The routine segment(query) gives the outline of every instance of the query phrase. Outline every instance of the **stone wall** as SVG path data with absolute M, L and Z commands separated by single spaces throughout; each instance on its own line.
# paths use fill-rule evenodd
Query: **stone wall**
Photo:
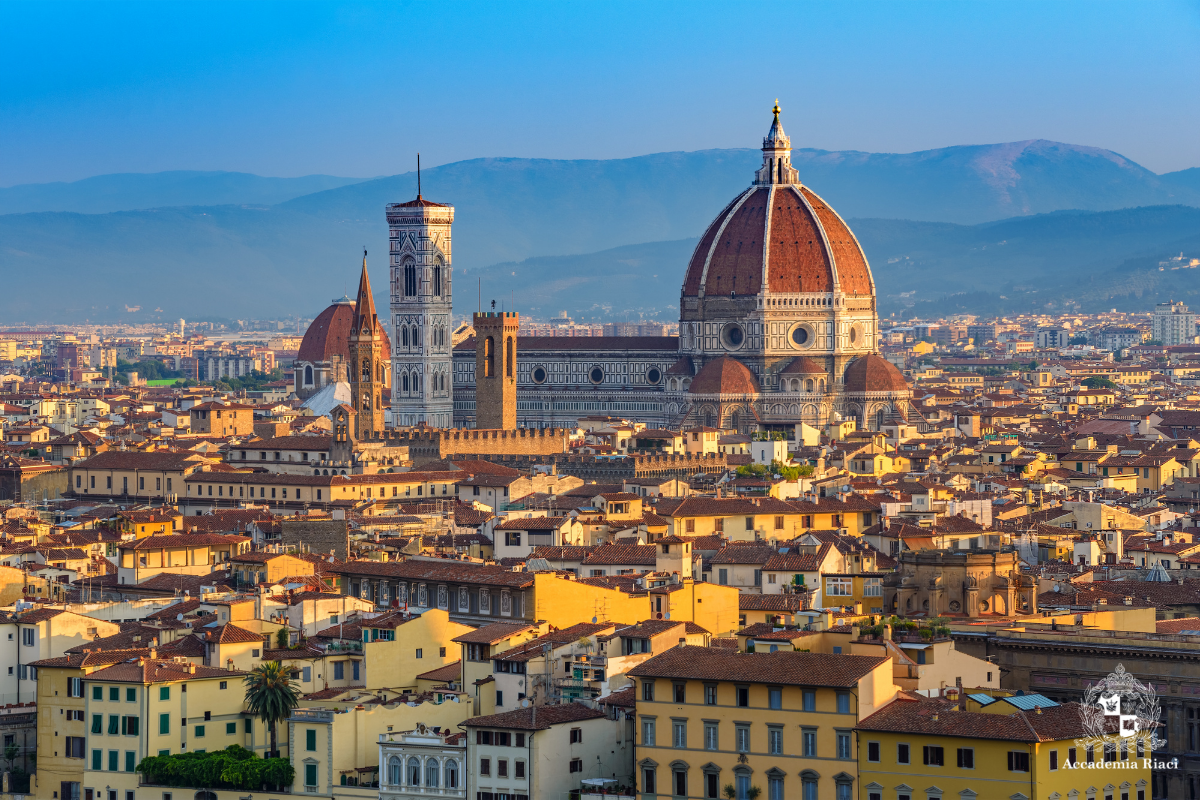
M 347 559 L 349 551 L 349 526 L 345 520 L 319 520 L 285 519 L 281 521 L 282 543 L 286 546 L 295 546 L 304 551 L 327 555 L 332 551 L 335 557 L 341 560 Z

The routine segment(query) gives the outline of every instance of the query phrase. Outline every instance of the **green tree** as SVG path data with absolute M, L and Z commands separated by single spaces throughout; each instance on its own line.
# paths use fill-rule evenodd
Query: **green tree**
M 1116 389 L 1117 385 L 1110 379 L 1099 376 L 1092 376 L 1087 378 L 1082 382 L 1085 387 L 1093 389 L 1103 388 L 1110 389 Z
M 285 627 L 278 630 L 276 636 L 276 644 L 278 648 L 283 649 L 289 647 L 289 629 Z
M 285 667 L 279 661 L 269 661 L 261 664 L 250 671 L 244 680 L 246 688 L 245 698 L 251 713 L 267 725 L 270 739 L 270 751 L 269 756 L 278 757 L 276 723 L 287 719 L 293 709 L 297 707 L 299 698 L 298 685 L 291 680 Z

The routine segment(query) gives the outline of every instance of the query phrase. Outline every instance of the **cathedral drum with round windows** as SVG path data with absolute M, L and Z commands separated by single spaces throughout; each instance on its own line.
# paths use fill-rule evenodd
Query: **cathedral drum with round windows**
M 545 367 L 541 365 L 536 365 L 531 371 L 530 375 L 531 379 L 534 383 L 539 385 L 543 384 L 547 381 L 548 375 Z

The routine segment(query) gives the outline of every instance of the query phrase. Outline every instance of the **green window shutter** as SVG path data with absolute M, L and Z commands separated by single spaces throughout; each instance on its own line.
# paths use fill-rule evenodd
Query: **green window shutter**
M 253 719 L 248 717 L 244 719 L 244 732 L 248 734 L 253 733 Z
M 170 699 L 170 686 L 164 686 L 160 688 L 159 695 L 159 699 L 163 701 Z
M 124 715 L 121 719 L 121 735 L 128 735 L 129 731 L 128 730 L 129 717 Z
M 137 688 L 126 688 L 126 702 L 137 702 Z
M 116 750 L 110 750 L 108 753 L 108 771 L 114 772 L 119 771 L 119 752 Z
M 195 728 L 195 738 L 203 738 L 205 735 L 205 726 L 201 725 L 197 725 Z
M 103 715 L 99 714 L 92 714 L 92 720 L 91 733 L 96 734 L 101 734 L 103 725 Z
M 102 751 L 98 749 L 94 749 L 92 752 L 92 767 L 93 771 L 98 771 L 102 770 Z
M 103 700 L 103 687 L 99 686 L 94 686 L 92 692 L 92 699 L 98 701 Z
M 160 734 L 168 734 L 170 731 L 170 714 L 159 714 L 159 730 Z
M 237 734 L 236 726 L 236 722 L 230 722 L 226 724 L 226 734 Z
M 317 764 L 305 764 L 305 786 L 317 786 Z
M 316 751 L 317 747 L 316 738 L 316 729 L 309 729 L 305 731 L 306 739 L 306 751 Z
M 136 765 L 135 759 L 137 754 L 133 751 L 125 751 L 125 772 L 134 772 Z
M 110 735 L 116 735 L 119 733 L 120 725 L 120 719 L 118 715 L 109 715 L 109 720 L 107 733 Z

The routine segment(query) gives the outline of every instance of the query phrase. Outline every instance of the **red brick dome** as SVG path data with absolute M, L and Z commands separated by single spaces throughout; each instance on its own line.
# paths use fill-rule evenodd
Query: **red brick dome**
M 784 134 L 776 105 L 773 125 L 763 144 L 764 166 L 756 173 L 754 184 L 730 203 L 707 228 L 690 259 L 683 286 L 682 296 L 754 295 L 762 291 L 785 293 L 825 293 L 837 291 L 852 295 L 873 295 L 874 286 L 867 260 L 855 236 L 832 208 L 801 182 L 790 161 L 790 139 Z
M 827 369 L 821 363 L 807 356 L 803 356 L 793 359 L 779 374 L 798 374 L 802 375 L 815 374 L 827 374 Z
M 315 318 L 306 331 L 297 354 L 297 361 L 317 363 L 330 361 L 336 355 L 349 360 L 348 339 L 354 321 L 355 305 L 348 297 L 335 301 Z M 383 356 L 384 360 L 390 362 L 390 340 L 381 325 L 379 329 L 384 341 Z
M 747 367 L 731 357 L 725 356 L 711 361 L 702 368 L 692 381 L 688 390 L 691 394 L 757 394 L 759 390 L 758 383 L 753 374 Z
M 879 355 L 869 354 L 854 360 L 847 368 L 844 375 L 844 387 L 846 392 L 855 393 L 878 392 L 909 392 L 909 387 L 904 377 L 894 365 Z
M 803 185 L 754 186 L 734 200 L 708 227 L 690 259 L 683 286 L 683 296 L 756 294 L 763 290 L 784 293 L 823 293 L 836 291 L 867 296 L 875 291 L 870 269 L 856 237 L 836 213 L 816 194 Z

